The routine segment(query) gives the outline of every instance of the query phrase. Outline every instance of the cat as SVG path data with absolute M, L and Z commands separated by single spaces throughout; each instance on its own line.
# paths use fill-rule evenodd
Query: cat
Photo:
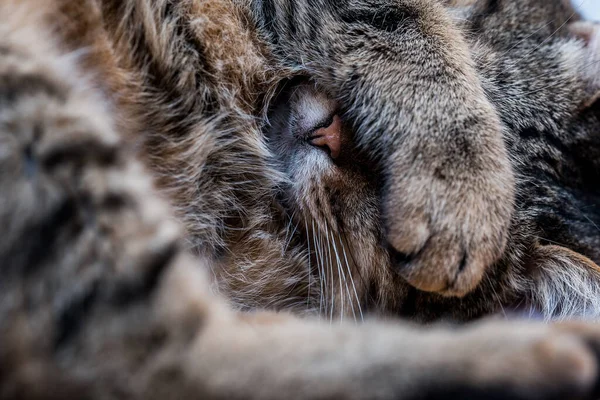
M 486 94 L 499 114 L 512 165 L 516 175 L 516 200 L 507 245 L 500 260 L 486 271 L 482 282 L 474 291 L 458 298 L 429 293 L 407 285 L 405 279 L 414 267 L 411 259 L 402 254 L 390 263 L 403 269 L 402 277 L 392 274 L 386 251 L 379 246 L 382 228 L 377 205 L 379 182 L 371 164 L 347 144 L 342 146 L 346 161 L 319 151 L 323 160 L 333 159 L 336 170 L 310 154 L 302 142 L 288 144 L 294 121 L 302 117 L 302 112 L 291 113 L 286 126 L 279 121 L 269 135 L 290 183 L 281 191 L 287 214 L 293 216 L 290 231 L 301 231 L 301 241 L 311 255 L 307 268 L 317 272 L 304 280 L 318 296 L 318 313 L 331 319 L 340 314 L 355 318 L 365 310 L 396 314 L 421 321 L 432 321 L 440 318 L 463 321 L 495 313 L 521 313 L 546 319 L 562 319 L 575 316 L 593 318 L 600 316 L 600 268 L 594 263 L 600 259 L 600 216 L 595 205 L 598 201 L 598 164 L 600 144 L 597 98 L 600 72 L 599 26 L 582 20 L 568 2 L 535 1 L 466 1 L 446 3 L 468 40 Z M 326 117 L 339 111 L 334 99 L 313 101 L 313 109 L 327 101 L 333 104 L 321 107 Z M 298 97 L 295 81 L 278 102 L 290 103 L 288 91 Z M 287 111 L 278 105 L 272 112 L 276 119 Z M 346 129 L 345 142 L 352 143 L 352 129 Z M 307 308 L 299 298 L 295 306 Z M 250 294 L 239 303 L 249 303 Z
M 308 271 L 308 248 L 301 236 L 292 238 L 296 244 L 290 247 L 290 213 L 277 202 L 278 190 L 289 177 L 268 165 L 274 162 L 260 132 L 270 101 L 284 80 L 307 74 L 329 95 L 341 101 L 345 118 L 354 121 L 354 136 L 372 170 L 382 179 L 376 210 L 369 210 L 371 220 L 357 222 L 368 230 L 363 237 L 358 231 L 347 256 L 360 264 L 349 268 L 357 281 L 362 274 L 365 284 L 356 289 L 361 303 L 383 295 L 367 293 L 370 286 L 400 294 L 408 281 L 417 288 L 461 296 L 478 285 L 486 268 L 502 254 L 513 207 L 513 177 L 497 117 L 480 84 L 464 40 L 437 4 L 427 1 L 409 2 L 400 9 L 390 8 L 390 21 L 423 15 L 423 33 L 409 28 L 410 40 L 392 40 L 384 19 L 371 28 L 373 6 L 353 5 L 351 15 L 341 7 L 333 7 L 330 18 L 342 24 L 343 35 L 323 28 L 338 29 L 336 23 L 326 24 L 326 12 L 313 22 L 312 7 L 296 7 L 293 15 L 300 30 L 279 26 L 275 16 L 293 6 L 286 3 L 236 3 L 232 11 L 222 10 L 214 3 L 187 3 L 174 8 L 167 3 L 144 5 L 103 3 L 104 33 L 116 53 L 128 55 L 129 72 L 147 94 L 133 105 L 143 121 L 142 156 L 185 224 L 193 250 L 211 259 L 216 285 L 239 309 L 316 310 L 319 302 L 311 275 Z M 468 168 L 451 158 L 459 157 L 447 135 L 462 136 L 478 155 L 480 164 Z M 421 255 L 411 262 L 412 269 L 393 269 L 389 261 L 389 253 L 418 253 L 422 246 Z M 226 46 L 216 41 L 213 49 L 204 42 L 186 40 L 207 31 L 230 39 Z M 399 46 L 393 51 L 415 54 L 416 60 L 378 59 L 378 65 L 365 59 L 370 52 L 375 59 L 392 54 L 389 45 Z M 435 171 L 444 167 L 450 179 L 435 179 Z M 193 12 L 200 20 L 181 13 L 191 7 L 202 8 Z M 201 63 L 214 57 L 220 59 L 215 68 Z M 168 17 L 159 30 L 154 25 L 165 13 Z M 448 70 L 448 80 L 442 83 L 436 77 Z M 422 157 L 422 171 L 410 160 Z M 436 64 L 423 74 L 421 63 Z M 369 39 L 378 42 L 363 44 L 365 28 Z M 349 49 L 338 48 L 339 57 L 329 54 L 342 44 Z M 200 121 L 194 124 L 187 116 L 197 115 Z M 493 177 L 487 173 L 488 167 L 499 171 Z M 219 10 L 216 17 L 204 7 Z M 319 47 L 313 45 L 318 37 L 324 43 Z M 435 185 L 424 184 L 424 179 L 436 181 Z M 74 47 L 90 47 L 83 43 L 76 43 Z M 338 313 L 334 297 L 333 313 Z M 167 106 L 169 113 L 158 112 Z
M 461 34 L 440 4 L 420 1 L 397 3 L 236 2 L 222 1 L 0 1 L 0 220 L 4 229 L 0 245 L 0 398 L 212 398 L 216 399 L 335 398 L 360 399 L 473 397 L 525 399 L 592 398 L 597 387 L 600 328 L 592 323 L 539 323 L 488 321 L 463 328 L 421 328 L 398 322 L 367 321 L 359 327 L 347 322 L 334 326 L 281 313 L 233 311 L 210 287 L 230 293 L 234 308 L 317 310 L 320 297 L 306 294 L 318 286 L 298 283 L 311 257 L 304 250 L 305 241 L 286 227 L 293 177 L 280 153 L 285 131 L 270 131 L 292 114 L 308 117 L 294 124 L 305 150 L 343 185 L 346 173 L 364 177 L 367 192 L 382 228 L 371 233 L 364 244 L 389 264 L 389 253 L 406 266 L 400 275 L 380 271 L 381 288 L 396 280 L 449 296 L 462 295 L 476 287 L 489 266 L 502 252 L 512 212 L 513 175 L 502 136 L 502 125 Z M 349 201 L 338 208 L 308 204 L 316 223 L 338 223 L 331 215 L 352 216 L 353 204 Z M 347 234 L 358 234 L 374 222 L 373 214 L 350 224 Z M 356 292 L 359 299 L 375 280 L 363 273 Z M 385 310 L 390 301 L 376 292 L 374 302 Z M 427 209 L 412 209 L 423 196 L 431 199 Z M 364 266 L 352 247 L 353 268 Z M 242 306 L 238 300 L 252 290 L 255 296 Z M 335 301 L 328 314 L 345 315 Z M 406 154 L 419 171 L 404 168 Z M 440 186 L 426 187 L 435 173 Z M 444 252 L 449 262 L 434 268 Z M 323 113 L 306 113 L 315 103 Z M 575 49 L 589 57 L 582 41 Z M 296 89 L 295 76 L 307 76 Z M 347 171 L 348 156 L 357 162 Z M 289 92 L 288 103 L 276 103 Z
M 414 292 L 412 309 L 427 310 L 428 304 L 437 309 L 423 319 L 432 319 L 449 313 L 459 319 L 512 309 L 549 319 L 560 319 L 575 316 L 597 319 L 600 314 L 599 301 L 599 274 L 600 214 L 596 206 L 598 198 L 598 159 L 600 147 L 599 117 L 597 98 L 600 72 L 598 39 L 599 35 L 598 25 L 581 20 L 568 2 L 535 1 L 503 1 L 455 2 L 453 10 L 469 39 L 471 49 L 487 95 L 499 112 L 516 178 L 516 202 L 506 251 L 496 266 L 490 268 L 479 289 L 459 300 L 442 301 Z

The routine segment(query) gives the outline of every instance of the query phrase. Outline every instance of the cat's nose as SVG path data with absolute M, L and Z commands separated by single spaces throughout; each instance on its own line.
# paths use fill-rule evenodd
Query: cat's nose
M 332 159 L 336 159 L 340 156 L 342 144 L 342 121 L 338 115 L 334 115 L 331 123 L 328 127 L 321 128 L 315 131 L 309 140 L 310 143 L 314 146 L 326 149 Z

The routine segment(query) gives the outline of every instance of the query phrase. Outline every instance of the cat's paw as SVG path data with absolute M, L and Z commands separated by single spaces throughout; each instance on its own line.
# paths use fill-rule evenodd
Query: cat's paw
M 417 153 L 395 154 L 392 161 L 393 171 L 388 178 L 383 200 L 383 215 L 392 263 L 400 274 L 412 285 L 420 290 L 439 293 L 448 296 L 462 296 L 473 290 L 483 277 L 485 270 L 501 257 L 505 245 L 513 209 L 514 191 L 514 177 L 499 130 L 487 129 L 492 134 L 457 139 L 455 143 L 445 143 L 434 150 L 428 149 Z
M 593 399 L 597 395 L 600 381 L 599 369 L 600 355 L 600 326 L 581 323 L 565 323 L 553 325 L 526 324 L 486 323 L 460 337 L 460 343 L 454 342 L 450 344 L 454 352 L 458 349 L 462 360 L 456 366 L 453 384 L 446 388 L 439 388 L 449 398 L 534 399 Z

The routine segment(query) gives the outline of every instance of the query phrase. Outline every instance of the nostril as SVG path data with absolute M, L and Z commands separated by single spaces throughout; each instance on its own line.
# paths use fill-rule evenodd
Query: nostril
M 342 122 L 339 116 L 334 115 L 331 124 L 326 127 L 318 129 L 313 133 L 309 139 L 310 144 L 317 147 L 326 148 L 333 159 L 337 159 L 340 155 L 341 151 Z

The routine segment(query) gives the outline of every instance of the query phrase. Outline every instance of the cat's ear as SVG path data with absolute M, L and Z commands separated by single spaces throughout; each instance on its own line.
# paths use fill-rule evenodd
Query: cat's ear
M 586 83 L 586 89 L 588 93 L 588 97 L 585 102 L 584 108 L 588 108 L 599 103 L 600 99 L 600 23 L 596 23 L 589 21 L 578 21 L 569 25 L 569 28 L 572 34 L 583 41 L 584 45 L 584 54 L 579 66 L 582 77 Z

